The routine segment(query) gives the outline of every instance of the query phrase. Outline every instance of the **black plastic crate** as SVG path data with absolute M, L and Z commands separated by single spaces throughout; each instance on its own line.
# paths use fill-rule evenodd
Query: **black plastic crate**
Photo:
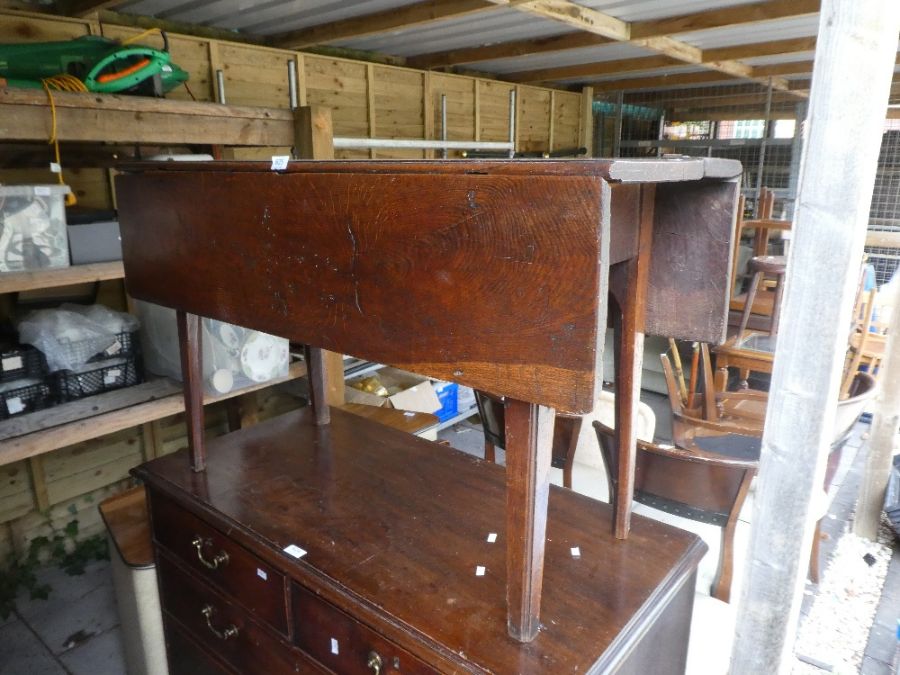
M 0 392 L 0 420 L 4 420 L 14 416 L 31 412 L 52 406 L 54 402 L 53 392 L 50 386 L 44 381 L 35 382 L 30 380 L 24 380 L 21 386 L 12 387 Z
M 89 353 L 90 341 L 68 343 L 65 346 L 66 353 L 70 362 L 91 363 L 96 363 L 113 358 L 132 357 L 140 353 L 139 335 L 137 331 L 125 332 L 116 334 L 116 341 L 105 350 L 98 354 Z
M 60 371 L 54 374 L 54 379 L 57 398 L 62 402 L 77 400 L 86 397 L 138 384 L 143 381 L 143 374 L 140 360 L 133 356 L 128 358 L 113 358 L 87 365 L 77 371 Z
M 33 378 L 40 379 L 46 375 L 47 371 L 46 359 L 40 351 L 33 347 L 26 345 L 15 345 L 17 346 L 0 347 L 0 382 L 6 382 L 19 379 Z

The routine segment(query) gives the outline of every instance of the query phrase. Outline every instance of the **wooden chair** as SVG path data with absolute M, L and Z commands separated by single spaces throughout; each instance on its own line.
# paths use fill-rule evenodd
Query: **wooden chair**
M 698 425 L 708 429 L 715 429 L 761 437 L 768 397 L 766 393 L 748 389 L 735 392 L 718 391 L 714 383 L 713 372 L 708 344 L 700 344 L 700 352 L 702 387 L 693 385 L 691 390 L 696 390 L 692 407 L 684 400 L 682 388 L 676 380 L 676 375 L 667 354 L 660 355 L 673 418 L 673 436 L 678 443 L 687 435 L 687 428 Z
M 743 340 L 760 286 L 764 284 L 768 277 L 774 277 L 774 294 L 771 307 L 770 322 L 768 333 L 772 336 L 777 335 L 784 288 L 784 279 L 786 271 L 786 256 L 754 256 L 749 262 L 749 268 L 752 273 L 752 277 L 742 312 L 738 332 L 738 344 Z
M 757 280 L 758 267 L 769 267 L 765 261 L 753 263 L 758 259 L 782 256 L 769 256 L 769 244 L 771 236 L 774 232 L 782 232 L 791 230 L 791 221 L 775 219 L 772 216 L 774 205 L 775 193 L 767 188 L 762 188 L 759 198 L 755 219 L 743 220 L 743 203 L 741 201 L 737 224 L 737 233 L 733 255 L 732 279 L 737 279 L 739 274 L 737 264 L 740 248 L 741 235 L 744 230 L 754 229 L 752 244 L 752 257 L 749 263 L 749 270 L 752 275 L 751 285 L 747 293 L 742 293 L 739 285 L 735 285 L 730 302 L 730 310 L 741 312 L 742 320 L 745 312 L 749 306 L 746 322 L 754 321 L 753 329 L 760 327 L 750 316 L 777 317 L 775 303 L 780 300 L 779 279 L 765 280 L 766 270 L 762 270 L 762 276 Z M 771 286 L 777 288 L 774 294 L 757 292 L 760 285 L 766 287 Z
M 860 292 L 854 312 L 854 324 L 850 334 L 845 368 L 841 388 L 841 398 L 847 398 L 850 394 L 851 387 L 860 368 L 864 366 L 867 372 L 873 375 L 883 359 L 886 345 L 886 334 L 881 326 L 876 325 L 873 321 L 877 295 L 877 291 L 873 289 L 868 292 Z
M 556 412 L 554 424 L 551 463 L 551 467 L 563 469 L 563 486 L 572 489 L 572 471 L 576 448 L 582 425 L 582 417 L 578 415 L 569 415 Z M 475 389 L 476 403 L 480 414 L 485 441 L 485 460 L 495 462 L 495 448 L 506 449 L 505 426 L 505 399 Z
M 683 446 L 665 446 L 639 441 L 635 469 L 634 499 L 638 502 L 671 514 L 722 527 L 722 534 L 718 571 L 711 590 L 711 596 L 729 603 L 733 571 L 734 535 L 738 517 L 758 468 L 760 441 L 757 437 L 718 433 L 714 435 L 698 436 Z M 615 500 L 618 450 L 613 430 L 599 422 L 593 422 L 606 466 L 611 498 Z

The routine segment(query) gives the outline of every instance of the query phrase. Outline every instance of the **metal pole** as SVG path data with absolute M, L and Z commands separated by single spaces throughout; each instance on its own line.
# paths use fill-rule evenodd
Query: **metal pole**
M 895 0 L 822 0 L 797 206 L 789 255 L 781 324 L 778 333 L 754 505 L 749 555 L 738 612 L 730 673 L 736 675 L 789 673 L 813 533 L 830 445 L 834 439 L 834 419 L 853 302 L 855 297 L 900 26 L 900 4 Z
M 441 94 L 441 140 L 446 143 L 448 138 L 447 119 L 447 99 L 446 94 Z M 447 147 L 444 145 L 442 151 L 442 158 L 445 159 L 448 157 Z
M 613 150 L 612 157 L 620 157 L 621 139 L 623 120 L 624 91 L 618 91 L 617 96 L 615 126 L 613 142 Z
M 510 151 L 512 146 L 509 142 L 489 141 L 455 141 L 412 139 L 369 138 L 334 137 L 334 148 L 395 149 L 399 148 L 410 149 L 426 149 L 491 150 Z
M 661 112 L 659 120 L 658 139 L 660 141 L 664 140 L 664 134 L 666 118 L 665 115 L 665 108 Z M 661 144 L 657 146 L 657 156 L 660 157 L 663 155 L 662 148 Z
M 759 157 L 757 170 L 756 191 L 756 203 L 755 214 L 756 218 L 761 218 L 761 197 L 763 185 L 763 172 L 766 154 L 767 141 L 769 134 L 769 130 L 773 89 L 772 84 L 772 78 L 769 76 L 764 118 L 763 135 L 759 150 Z
M 288 72 L 289 94 L 289 103 L 292 110 L 296 109 L 299 105 L 298 101 L 297 78 L 296 61 L 292 59 L 287 60 Z
M 225 85 L 224 74 L 223 70 L 220 69 L 216 71 L 216 76 L 218 95 L 218 103 L 222 104 L 226 104 L 225 91 Z
M 516 150 L 515 144 L 516 134 L 516 108 L 517 102 L 515 89 L 511 89 L 509 99 L 509 157 L 514 159 Z

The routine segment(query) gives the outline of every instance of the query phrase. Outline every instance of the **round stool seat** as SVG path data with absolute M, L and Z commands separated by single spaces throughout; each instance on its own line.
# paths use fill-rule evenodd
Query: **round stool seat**
M 750 259 L 748 264 L 750 272 L 760 272 L 764 274 L 781 275 L 785 274 L 786 264 L 786 256 L 758 256 Z

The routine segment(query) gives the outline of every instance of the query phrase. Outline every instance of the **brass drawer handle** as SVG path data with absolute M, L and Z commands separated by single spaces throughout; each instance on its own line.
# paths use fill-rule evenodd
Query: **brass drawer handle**
M 218 639 L 225 640 L 238 637 L 238 630 L 236 626 L 232 624 L 228 625 L 224 630 L 219 630 L 212 625 L 211 618 L 214 612 L 213 606 L 206 604 L 201 611 L 206 621 L 206 623 L 209 629 Z
M 373 650 L 369 652 L 368 656 L 367 665 L 374 675 L 381 675 L 383 664 L 381 656 Z
M 211 544 L 211 540 L 204 541 L 201 536 L 195 535 L 192 544 L 196 549 L 198 558 L 205 567 L 215 570 L 222 566 L 224 567 L 229 561 L 229 555 L 224 551 L 219 552 L 211 561 L 206 559 L 203 554 L 204 543 Z

